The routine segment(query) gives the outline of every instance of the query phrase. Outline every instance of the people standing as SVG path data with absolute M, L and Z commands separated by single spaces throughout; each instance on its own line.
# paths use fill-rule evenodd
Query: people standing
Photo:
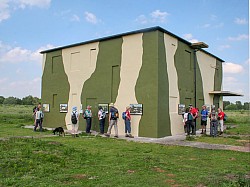
M 186 108 L 183 118 L 184 126 L 184 130 L 186 134 L 187 132 L 187 135 L 190 135 L 190 133 L 193 121 L 193 117 L 189 110 L 189 108 Z
M 224 120 L 225 114 L 220 107 L 219 109 L 218 107 L 218 118 L 220 130 L 220 135 L 223 134 L 224 126 Z
M 190 105 L 190 113 L 192 114 L 193 118 L 191 127 L 192 129 L 192 135 L 196 135 L 196 119 L 198 116 L 198 110 L 190 104 L 189 107 Z
M 214 106 L 211 110 L 211 113 L 209 114 L 210 122 L 210 136 L 216 137 L 217 136 L 218 126 L 218 116 L 217 111 L 216 113 Z
M 114 126 L 115 132 L 115 136 L 113 137 L 118 138 L 118 133 L 117 120 L 119 117 L 119 113 L 117 107 L 116 109 L 113 103 L 110 103 L 110 108 L 109 121 L 109 125 L 107 133 L 104 135 L 110 137 L 112 127 Z
M 104 129 L 105 123 L 106 113 L 103 109 L 102 106 L 99 106 L 98 116 L 100 128 L 100 134 L 104 134 Z
M 91 106 L 89 105 L 88 105 L 86 110 L 84 111 L 83 116 L 85 120 L 86 118 L 86 133 L 88 134 L 92 133 L 89 131 L 91 130 L 92 116 Z
M 72 109 L 71 117 L 72 127 L 72 131 L 74 135 L 77 133 L 78 129 L 77 125 L 79 120 L 79 115 L 77 111 L 77 107 L 75 105 Z
M 125 137 L 134 138 L 134 136 L 132 136 L 131 131 L 131 117 L 130 113 L 131 109 L 130 106 L 127 106 L 126 108 L 125 117 L 124 122 L 125 120 Z
M 208 110 L 206 109 L 206 105 L 204 105 L 202 106 L 201 115 L 201 126 L 202 130 L 201 134 L 206 134 L 207 119 L 208 115 Z
M 34 129 L 34 131 L 35 133 L 38 126 L 40 127 L 40 132 L 42 132 L 42 125 L 41 120 L 42 112 L 39 107 L 38 109 L 37 107 L 36 116 L 36 123 Z

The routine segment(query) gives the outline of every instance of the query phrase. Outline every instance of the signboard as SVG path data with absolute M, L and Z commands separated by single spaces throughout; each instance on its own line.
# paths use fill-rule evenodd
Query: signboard
M 178 104 L 178 114 L 181 115 L 185 113 L 185 104 Z
M 131 109 L 131 113 L 129 114 L 134 115 L 142 115 L 143 113 L 143 105 L 141 104 L 130 104 Z
M 48 104 L 43 104 L 43 112 L 50 112 L 50 105 Z
M 109 104 L 98 104 L 99 107 L 100 105 L 103 109 L 103 112 L 104 110 L 107 115 L 109 112 Z
M 67 113 L 68 111 L 68 104 L 60 104 L 60 112 L 63 113 Z

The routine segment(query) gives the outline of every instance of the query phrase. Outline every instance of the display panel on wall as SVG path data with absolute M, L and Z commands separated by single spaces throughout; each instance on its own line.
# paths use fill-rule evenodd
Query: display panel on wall
M 104 113 L 108 113 L 109 111 L 109 104 L 98 104 L 98 106 L 101 106 L 103 110 L 104 111 L 106 112 Z
M 60 104 L 60 112 L 63 113 L 67 113 L 68 111 L 68 104 Z
M 49 112 L 50 110 L 50 105 L 48 104 L 43 104 L 43 111 L 45 112 Z
M 178 114 L 181 115 L 185 113 L 185 104 L 178 104 Z
M 143 105 L 141 104 L 130 104 L 131 110 L 131 115 L 142 115 L 143 113 Z

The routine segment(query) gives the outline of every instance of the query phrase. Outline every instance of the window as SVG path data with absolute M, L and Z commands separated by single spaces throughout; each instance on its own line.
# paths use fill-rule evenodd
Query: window
M 70 62 L 70 70 L 73 71 L 78 71 L 80 66 L 80 52 L 78 51 L 79 52 L 75 52 L 71 53 Z
M 57 101 L 57 94 L 53 94 L 52 103 L 52 108 L 55 108 Z
M 90 49 L 90 67 L 92 67 L 93 66 L 96 55 L 96 49 L 94 48 L 92 49 Z

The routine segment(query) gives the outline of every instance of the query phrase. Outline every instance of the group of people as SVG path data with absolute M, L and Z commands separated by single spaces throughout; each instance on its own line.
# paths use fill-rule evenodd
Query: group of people
M 206 107 L 206 105 L 203 105 L 200 113 L 201 119 L 201 134 L 206 134 L 207 119 L 210 118 L 210 136 L 212 136 L 214 137 L 218 135 L 218 127 L 220 127 L 220 130 L 219 135 L 223 134 L 223 128 L 225 116 L 225 114 L 220 107 L 216 113 L 215 107 L 212 107 L 210 114 Z M 199 109 L 194 107 L 191 105 L 190 104 L 188 109 L 187 107 L 183 116 L 184 129 L 187 134 L 188 135 L 193 134 L 191 135 L 196 135 L 196 120 L 199 116 Z
M 108 117 L 109 123 L 109 125 L 107 133 L 104 133 L 105 119 L 106 121 L 107 116 L 106 112 L 103 110 L 102 106 L 99 106 L 98 117 L 100 129 L 100 134 L 105 136 L 110 137 L 111 131 L 114 126 L 115 133 L 114 137 L 118 139 L 118 130 L 117 121 L 119 118 L 119 112 L 117 108 L 115 107 L 113 103 L 109 103 L 110 108 Z M 131 114 L 130 116 L 131 107 L 127 106 L 123 116 L 125 128 L 125 137 L 133 138 L 132 134 L 131 133 Z M 89 104 L 86 109 L 83 111 L 82 116 L 86 121 L 86 133 L 89 134 L 91 133 L 92 119 L 93 115 L 92 114 L 91 107 Z M 75 124 L 76 126 L 78 119 L 79 121 L 79 115 L 77 111 L 77 107 L 73 107 L 72 110 L 71 116 L 71 120 L 73 127 L 72 129 L 75 131 Z M 77 120 L 74 119 L 76 118 Z
M 42 132 L 42 126 L 44 115 L 42 109 L 41 103 L 38 104 L 38 105 L 33 108 L 33 112 L 34 124 L 34 131 L 35 133 L 38 126 L 40 127 L 40 132 Z

